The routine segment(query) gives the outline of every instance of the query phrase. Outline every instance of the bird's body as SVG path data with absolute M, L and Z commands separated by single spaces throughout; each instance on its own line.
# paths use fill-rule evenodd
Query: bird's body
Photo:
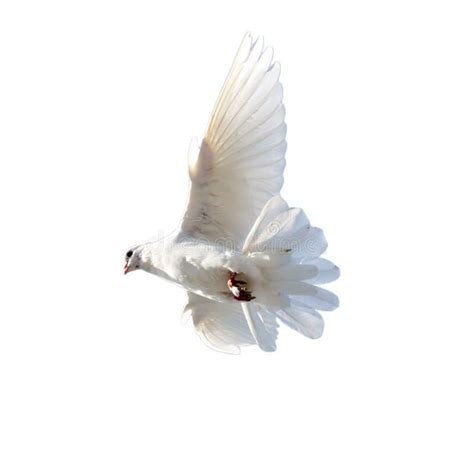
M 234 250 L 226 248 L 224 244 L 207 242 L 179 230 L 162 239 L 139 246 L 143 263 L 140 267 L 144 270 L 162 277 L 187 289 L 199 295 L 218 301 L 228 301 L 232 299 L 227 286 L 227 277 L 230 268 L 248 268 L 247 259 L 242 254 Z
M 279 194 L 283 181 L 286 146 L 286 129 L 278 63 L 272 63 L 273 53 L 270 48 L 263 49 L 263 40 L 246 35 L 241 45 L 215 107 L 206 135 L 199 148 L 189 154 L 189 172 L 192 184 L 188 207 L 180 227 L 167 237 L 140 245 L 127 252 L 125 273 L 139 268 L 175 283 L 188 290 L 188 303 L 184 313 L 190 315 L 200 337 L 212 347 L 227 352 L 238 352 L 241 345 L 256 344 L 265 351 L 274 351 L 279 320 L 311 339 L 322 335 L 323 321 L 318 310 L 333 310 L 339 303 L 335 294 L 315 285 L 335 280 L 339 275 L 339 270 L 334 264 L 320 257 L 327 245 L 322 230 L 312 227 L 302 209 L 289 207 Z

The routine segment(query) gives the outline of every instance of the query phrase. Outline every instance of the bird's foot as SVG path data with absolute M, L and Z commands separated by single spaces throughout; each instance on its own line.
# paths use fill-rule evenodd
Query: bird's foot
M 233 295 L 234 299 L 238 301 L 250 301 L 255 298 L 247 287 L 247 282 L 237 279 L 238 273 L 236 272 L 230 272 L 228 277 L 227 284 L 229 289 Z

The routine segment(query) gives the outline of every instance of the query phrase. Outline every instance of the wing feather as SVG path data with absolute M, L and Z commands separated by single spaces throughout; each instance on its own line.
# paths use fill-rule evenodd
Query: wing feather
M 252 305 L 248 310 L 236 302 L 222 303 L 188 292 L 188 303 L 183 312 L 184 320 L 190 315 L 196 331 L 201 339 L 205 344 L 218 351 L 236 354 L 240 353 L 240 347 L 250 345 L 257 344 L 265 350 L 270 351 L 276 349 L 276 339 L 278 335 L 278 325 L 275 315 L 265 311 L 261 308 L 257 309 Z M 249 327 L 247 320 L 247 313 L 251 322 Z
M 211 240 L 226 239 L 241 248 L 247 234 L 261 210 L 268 200 L 279 193 L 283 182 L 283 172 L 285 167 L 286 137 L 285 110 L 282 103 L 283 91 L 279 81 L 281 65 L 273 62 L 273 48 L 264 48 L 263 38 L 254 39 L 248 33 L 244 38 L 217 101 L 205 136 L 198 152 L 190 156 L 189 172 L 192 183 L 189 201 L 181 228 L 197 237 Z

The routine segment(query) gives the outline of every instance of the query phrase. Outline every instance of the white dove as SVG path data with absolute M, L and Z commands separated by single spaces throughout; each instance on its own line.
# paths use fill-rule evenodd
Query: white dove
M 275 351 L 279 320 L 310 339 L 322 336 L 324 322 L 319 312 L 333 310 L 339 305 L 336 295 L 315 285 L 329 282 L 338 278 L 339 270 L 332 262 L 319 257 L 328 246 L 322 230 L 311 226 L 304 212 L 298 208 L 290 208 L 280 196 L 285 165 L 286 137 L 285 111 L 282 101 L 283 90 L 279 81 L 280 64 L 273 61 L 273 49 L 264 47 L 262 38 L 253 39 L 251 34 L 246 34 L 242 42 L 216 104 L 205 136 L 199 149 L 189 155 L 189 173 L 192 184 L 188 206 L 180 227 L 167 237 L 131 248 L 126 254 L 124 273 L 141 269 L 178 284 L 187 290 L 188 302 L 183 314 L 191 316 L 196 330 L 202 340 L 212 348 L 229 353 L 239 353 L 241 346 L 256 344 L 264 351 Z

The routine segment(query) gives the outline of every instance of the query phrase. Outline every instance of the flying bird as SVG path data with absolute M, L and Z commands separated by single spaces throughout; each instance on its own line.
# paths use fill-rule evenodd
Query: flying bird
M 285 165 L 286 139 L 285 109 L 282 102 L 283 90 L 280 81 L 280 64 L 273 61 L 273 49 L 265 46 L 262 37 L 255 39 L 247 33 L 241 44 L 216 103 L 204 139 L 189 153 L 190 196 L 186 212 L 178 229 L 164 238 L 133 247 L 126 252 L 124 274 L 140 269 L 178 284 L 187 291 L 188 302 L 182 315 L 191 318 L 198 334 L 207 345 L 222 352 L 239 353 L 242 346 L 257 344 L 263 351 L 275 351 L 279 321 L 307 337 L 315 339 L 322 335 L 324 322 L 320 312 L 334 310 L 338 305 L 337 295 L 318 286 L 339 278 L 339 268 L 320 255 L 326 250 L 327 243 L 322 230 L 312 226 L 302 209 L 289 207 L 280 195 Z

